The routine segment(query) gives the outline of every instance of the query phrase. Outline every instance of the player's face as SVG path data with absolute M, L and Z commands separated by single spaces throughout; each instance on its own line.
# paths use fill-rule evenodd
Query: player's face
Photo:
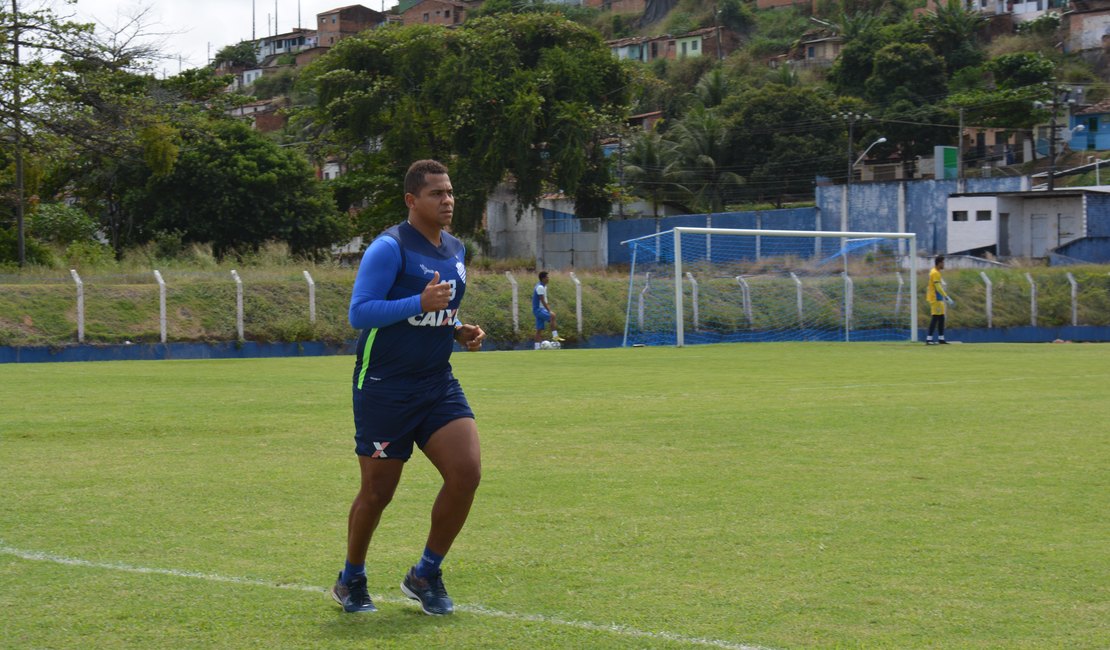
M 453 190 L 448 174 L 430 174 L 425 177 L 426 184 L 417 195 L 405 194 L 406 203 L 410 210 L 410 214 L 427 226 L 443 228 L 451 224 L 453 217 L 453 211 L 454 201 Z

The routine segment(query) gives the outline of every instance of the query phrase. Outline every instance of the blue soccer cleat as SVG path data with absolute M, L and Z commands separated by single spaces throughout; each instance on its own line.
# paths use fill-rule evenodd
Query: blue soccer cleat
M 376 612 L 377 610 L 368 593 L 366 575 L 355 576 L 345 583 L 342 579 L 342 572 L 340 572 L 335 585 L 330 589 L 330 593 L 334 600 L 343 607 L 344 611 L 349 613 Z
M 442 572 L 438 571 L 427 578 L 421 578 L 415 575 L 414 569 L 410 569 L 401 584 L 401 589 L 404 594 L 411 599 L 419 601 L 424 612 L 429 615 L 447 615 L 453 612 L 453 602 L 447 593 L 442 580 Z

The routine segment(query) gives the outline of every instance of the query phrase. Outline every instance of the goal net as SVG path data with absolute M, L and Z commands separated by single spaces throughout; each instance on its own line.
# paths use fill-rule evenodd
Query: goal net
M 916 340 L 916 236 L 912 233 L 889 233 L 679 228 L 622 242 L 632 247 L 624 345 L 682 345 L 697 343 L 759 341 L 883 341 Z

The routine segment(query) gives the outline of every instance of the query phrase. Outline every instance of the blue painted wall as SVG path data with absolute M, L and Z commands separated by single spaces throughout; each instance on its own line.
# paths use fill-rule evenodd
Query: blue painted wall
M 1053 266 L 1068 262 L 1073 263 L 1110 263 L 1110 237 L 1102 236 L 1100 237 L 1088 237 L 1071 242 L 1056 249 L 1054 253 L 1064 256 L 1064 259 L 1053 259 Z
M 906 230 L 917 234 L 918 250 L 928 253 L 940 252 L 947 239 L 947 198 L 957 190 L 956 180 L 916 180 L 904 181 L 856 183 L 851 186 L 848 231 L 894 232 L 898 230 L 899 186 L 905 184 Z M 822 185 L 817 187 L 815 208 L 725 213 L 712 215 L 712 227 L 841 231 L 841 212 L 843 197 L 843 185 Z M 706 227 L 706 214 L 667 217 L 657 220 L 648 218 L 608 222 L 609 264 L 628 264 L 631 260 L 629 247 L 619 245 L 622 241 L 678 227 Z M 1021 177 L 965 179 L 967 193 L 1020 191 L 1024 182 Z M 1099 196 L 1097 210 L 1106 212 L 1107 218 L 1098 220 L 1102 227 L 1110 232 L 1110 197 Z M 830 255 L 839 248 L 839 242 L 831 240 L 822 252 Z M 786 246 L 798 240 L 768 241 L 769 247 Z
M 816 223 L 816 208 L 795 208 L 793 209 L 716 213 L 709 220 L 705 214 L 681 215 L 661 218 L 657 220 L 651 218 L 608 221 L 609 264 L 627 264 L 631 262 L 630 249 L 628 245 L 621 245 L 622 241 L 669 230 L 678 227 L 706 227 L 710 222 L 713 228 L 804 230 L 814 230 Z M 796 245 L 799 240 L 792 238 L 766 238 L 764 242 L 767 249 L 782 245 L 788 248 L 791 243 Z M 693 242 L 683 257 L 704 257 L 704 244 Z M 714 249 L 713 256 L 714 261 L 725 261 L 736 259 L 735 255 L 729 256 L 724 248 Z
M 947 198 L 957 190 L 956 180 L 927 180 L 855 183 L 851 186 L 850 211 L 848 229 L 858 231 L 897 231 L 899 186 L 904 183 L 906 188 L 906 230 L 915 233 L 919 250 L 931 253 L 942 249 L 947 239 L 946 218 Z M 843 189 L 843 185 L 824 185 L 817 187 L 816 202 L 820 213 L 822 230 L 840 230 Z M 966 193 L 1017 191 L 1022 189 L 1022 178 L 1017 177 L 966 179 Z
M 1110 194 L 1102 194 L 1091 192 L 1086 195 L 1087 211 L 1087 235 L 1091 237 L 1105 237 L 1110 236 Z

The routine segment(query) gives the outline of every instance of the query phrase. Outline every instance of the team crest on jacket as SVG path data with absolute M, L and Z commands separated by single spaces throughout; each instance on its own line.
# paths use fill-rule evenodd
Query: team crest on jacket
M 465 284 L 466 282 L 466 272 L 464 264 L 459 260 L 456 265 L 456 269 L 459 277 L 461 281 Z

